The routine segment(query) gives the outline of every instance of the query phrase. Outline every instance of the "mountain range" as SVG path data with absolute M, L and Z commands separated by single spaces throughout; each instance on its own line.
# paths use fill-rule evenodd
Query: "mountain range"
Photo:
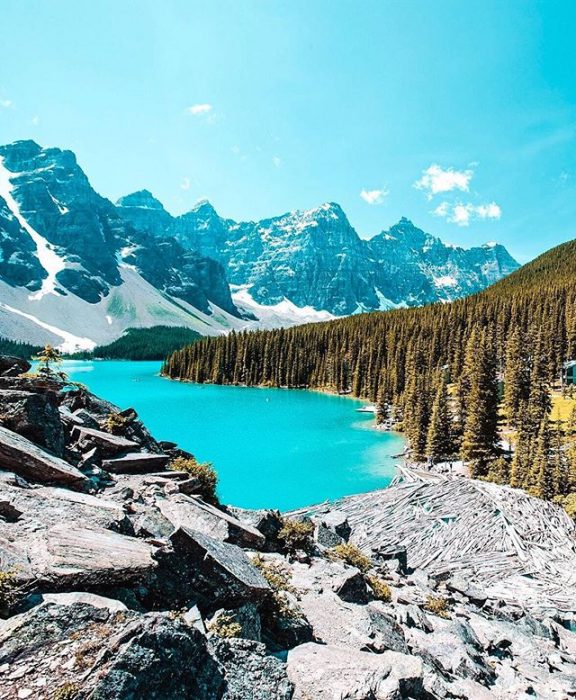
M 332 203 L 255 222 L 238 222 L 221 217 L 207 200 L 198 203 L 191 211 L 174 218 L 147 189 L 124 196 L 115 204 L 95 192 L 72 151 L 40 147 L 34 141 L 20 141 L 0 147 L 0 335 L 36 343 L 52 342 L 66 349 L 86 348 L 118 338 L 127 327 L 163 325 L 187 326 L 207 336 L 235 329 L 283 326 L 369 311 L 447 301 L 479 291 L 519 267 L 503 246 L 493 243 L 469 249 L 448 245 L 404 219 L 369 240 L 361 239 L 338 204 Z

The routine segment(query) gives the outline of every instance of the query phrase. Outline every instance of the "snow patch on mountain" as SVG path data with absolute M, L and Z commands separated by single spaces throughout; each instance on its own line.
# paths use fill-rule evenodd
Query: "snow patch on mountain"
M 379 303 L 378 310 L 382 311 L 386 311 L 399 308 L 406 308 L 407 306 L 404 302 L 396 303 L 389 299 L 382 293 L 380 289 L 375 288 L 375 293 Z
M 324 310 L 318 310 L 310 306 L 299 307 L 286 298 L 277 304 L 269 305 L 260 304 L 254 300 L 250 293 L 250 285 L 232 285 L 232 297 L 236 306 L 254 315 L 258 320 L 257 324 L 250 322 L 246 323 L 247 328 L 254 326 L 267 329 L 332 320 L 335 316 Z
M 211 305 L 210 314 L 205 314 L 183 300 L 175 300 L 164 294 L 149 283 L 135 270 L 125 268 L 121 270 L 122 283 L 111 290 L 109 295 L 96 304 L 90 303 L 74 295 L 63 297 L 48 295 L 35 302 L 32 314 L 27 291 L 0 281 L 0 336 L 26 341 L 36 344 L 50 343 L 62 350 L 69 351 L 90 349 L 96 345 L 106 344 L 121 336 L 125 329 L 131 327 L 150 327 L 158 325 L 183 326 L 193 329 L 203 335 L 218 335 L 233 329 L 240 330 L 246 327 L 247 322 L 232 315 L 215 305 Z
M 51 199 L 56 205 L 58 209 L 62 215 L 68 213 L 69 211 L 68 207 L 65 206 L 48 191 L 48 193 Z
M 97 344 L 89 338 L 82 338 L 42 321 L 32 314 L 27 313 L 0 302 L 0 307 L 10 312 L 18 315 L 31 321 L 37 325 L 62 339 L 62 341 L 57 346 L 62 352 L 71 353 L 81 350 L 92 350 Z
M 0 156 L 0 196 L 4 199 L 13 215 L 32 238 L 37 248 L 37 255 L 41 265 L 48 274 L 43 281 L 40 290 L 29 296 L 29 300 L 36 301 L 48 294 L 57 294 L 56 287 L 56 275 L 66 268 L 65 260 L 59 256 L 45 238 L 38 233 L 27 221 L 21 213 L 20 208 L 12 193 L 14 188 L 11 180 L 19 175 L 16 173 L 12 173 L 5 166 L 2 158 Z
M 458 283 L 457 279 L 452 275 L 445 275 L 433 278 L 434 285 L 437 287 L 457 287 Z

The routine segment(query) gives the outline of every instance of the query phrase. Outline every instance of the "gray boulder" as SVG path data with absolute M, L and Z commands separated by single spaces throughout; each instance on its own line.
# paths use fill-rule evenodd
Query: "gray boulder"
M 99 430 L 94 429 L 81 426 L 76 426 L 73 430 L 72 434 L 77 440 L 78 448 L 83 451 L 89 450 L 96 446 L 101 450 L 102 454 L 107 456 L 111 456 L 137 448 L 138 444 L 131 440 Z
M 46 593 L 42 594 L 42 602 L 45 604 L 52 604 L 62 606 L 68 606 L 78 604 L 90 605 L 93 607 L 107 610 L 111 613 L 122 612 L 128 611 L 126 605 L 120 601 L 102 596 L 93 593 L 77 591 L 79 592 L 51 593 Z
M 163 469 L 168 463 L 168 456 L 161 454 L 154 454 L 139 452 L 132 452 L 122 456 L 102 461 L 102 468 L 107 471 L 114 473 L 146 473 L 155 472 Z
M 351 534 L 351 527 L 349 523 L 347 514 L 340 510 L 334 509 L 312 518 L 313 522 L 318 524 L 329 530 L 347 542 Z
M 109 639 L 85 678 L 83 690 L 88 700 L 159 700 L 164 697 L 173 700 L 187 700 L 191 698 L 215 699 L 221 697 L 226 686 L 223 668 L 210 654 L 205 637 L 195 628 L 177 620 L 171 620 L 160 614 L 150 613 L 138 618 L 119 630 L 117 634 Z
M 5 486 L 3 491 L 12 506 L 20 512 L 20 517 L 11 526 L 0 524 L 0 533 L 13 533 L 22 541 L 32 533 L 51 528 L 54 524 L 66 522 L 71 530 L 78 526 L 85 527 L 97 527 L 114 530 L 128 534 L 131 528 L 125 512 L 120 504 L 104 496 L 96 496 L 59 487 L 44 486 L 32 488 L 24 488 Z
M 265 538 L 265 542 L 262 548 L 265 551 L 278 551 L 280 544 L 278 541 L 278 535 L 283 526 L 283 520 L 279 512 L 280 511 L 265 509 L 252 510 L 235 507 L 228 507 L 227 510 L 234 515 L 241 521 L 250 525 L 262 533 Z
M 44 483 L 64 484 L 78 487 L 87 481 L 86 477 L 77 469 L 63 460 L 42 449 L 26 438 L 0 426 L 0 469 L 11 471 L 29 480 Z
M 51 393 L 45 394 L 14 390 L 0 390 L 0 404 L 2 408 L 2 425 L 7 428 L 25 437 L 40 446 L 45 448 L 58 457 L 62 457 L 64 453 L 65 437 L 61 422 L 55 395 Z
M 287 665 L 288 677 L 295 685 L 293 700 L 333 700 L 337 698 L 346 698 L 350 700 L 400 700 L 404 698 L 424 698 L 422 661 L 416 657 L 389 651 L 382 654 L 373 654 L 336 646 L 307 643 L 289 651 Z
M 291 700 L 293 687 L 287 676 L 286 667 L 281 661 L 266 653 L 266 649 L 263 644 L 243 639 L 229 639 L 225 640 L 211 640 L 210 645 L 213 655 L 221 663 L 225 670 L 225 681 L 226 687 L 221 700 Z
M 8 355 L 0 355 L 0 376 L 7 377 L 13 377 L 28 372 L 31 368 L 31 363 L 22 358 Z
M 195 599 L 202 611 L 214 611 L 220 607 L 234 607 L 247 602 L 261 602 L 270 595 L 270 587 L 259 571 L 253 565 L 241 548 L 210 537 L 200 532 L 181 526 L 172 535 L 170 539 L 174 551 L 160 556 L 163 573 L 161 584 L 166 588 L 166 595 L 182 599 L 182 596 Z
M 86 590 L 138 584 L 149 579 L 156 566 L 153 556 L 154 549 L 144 541 L 123 535 L 101 528 L 85 528 L 64 523 L 56 525 L 42 532 L 30 536 L 22 545 L 30 565 L 31 571 L 39 584 L 47 584 L 54 590 Z
M 264 542 L 264 537 L 261 532 L 251 525 L 205 502 L 198 497 L 174 494 L 170 498 L 158 501 L 158 506 L 163 516 L 173 524 L 174 528 L 184 527 L 201 532 L 213 538 L 241 546 L 255 548 L 261 547 Z

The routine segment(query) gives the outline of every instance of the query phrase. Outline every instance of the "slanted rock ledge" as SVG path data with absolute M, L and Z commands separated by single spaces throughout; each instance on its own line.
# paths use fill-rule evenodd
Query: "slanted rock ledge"
M 11 371 L 0 379 L 0 651 L 0 699 L 114 700 L 343 700 L 576 698 L 576 527 L 562 509 L 512 489 L 460 478 L 434 477 L 405 470 L 390 488 L 304 509 L 283 516 L 272 510 L 253 511 L 205 503 L 189 475 L 168 470 L 171 459 L 187 455 L 172 444 L 157 442 L 129 409 L 114 436 L 106 419 L 120 410 L 83 389 L 18 376 L 15 358 L 0 359 Z M 282 529 L 287 520 L 309 524 L 294 528 L 292 541 Z

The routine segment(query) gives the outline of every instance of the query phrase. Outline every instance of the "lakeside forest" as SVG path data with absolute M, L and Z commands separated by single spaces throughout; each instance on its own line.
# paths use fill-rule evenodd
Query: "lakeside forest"
M 561 502 L 569 512 L 576 513 L 576 413 L 570 401 L 572 386 L 559 386 L 563 363 L 576 357 L 576 240 L 554 248 L 487 290 L 453 303 L 359 315 L 328 322 L 277 330 L 244 332 L 216 338 L 206 338 L 173 353 L 165 363 L 164 373 L 172 378 L 214 383 L 326 389 L 338 393 L 346 393 L 378 403 L 379 418 L 404 431 L 414 461 L 440 462 L 462 458 L 469 465 L 472 476 L 521 487 L 533 495 Z
M 163 360 L 171 353 L 180 348 L 196 341 L 202 337 L 199 333 L 189 328 L 176 326 L 154 326 L 149 328 L 128 328 L 121 337 L 106 345 L 97 346 L 91 351 L 86 350 L 77 352 L 70 355 L 63 355 L 68 359 L 75 359 L 88 360 L 95 359 L 144 361 Z M 31 359 L 42 352 L 43 346 L 15 341 L 0 336 L 0 354 L 11 355 Z

